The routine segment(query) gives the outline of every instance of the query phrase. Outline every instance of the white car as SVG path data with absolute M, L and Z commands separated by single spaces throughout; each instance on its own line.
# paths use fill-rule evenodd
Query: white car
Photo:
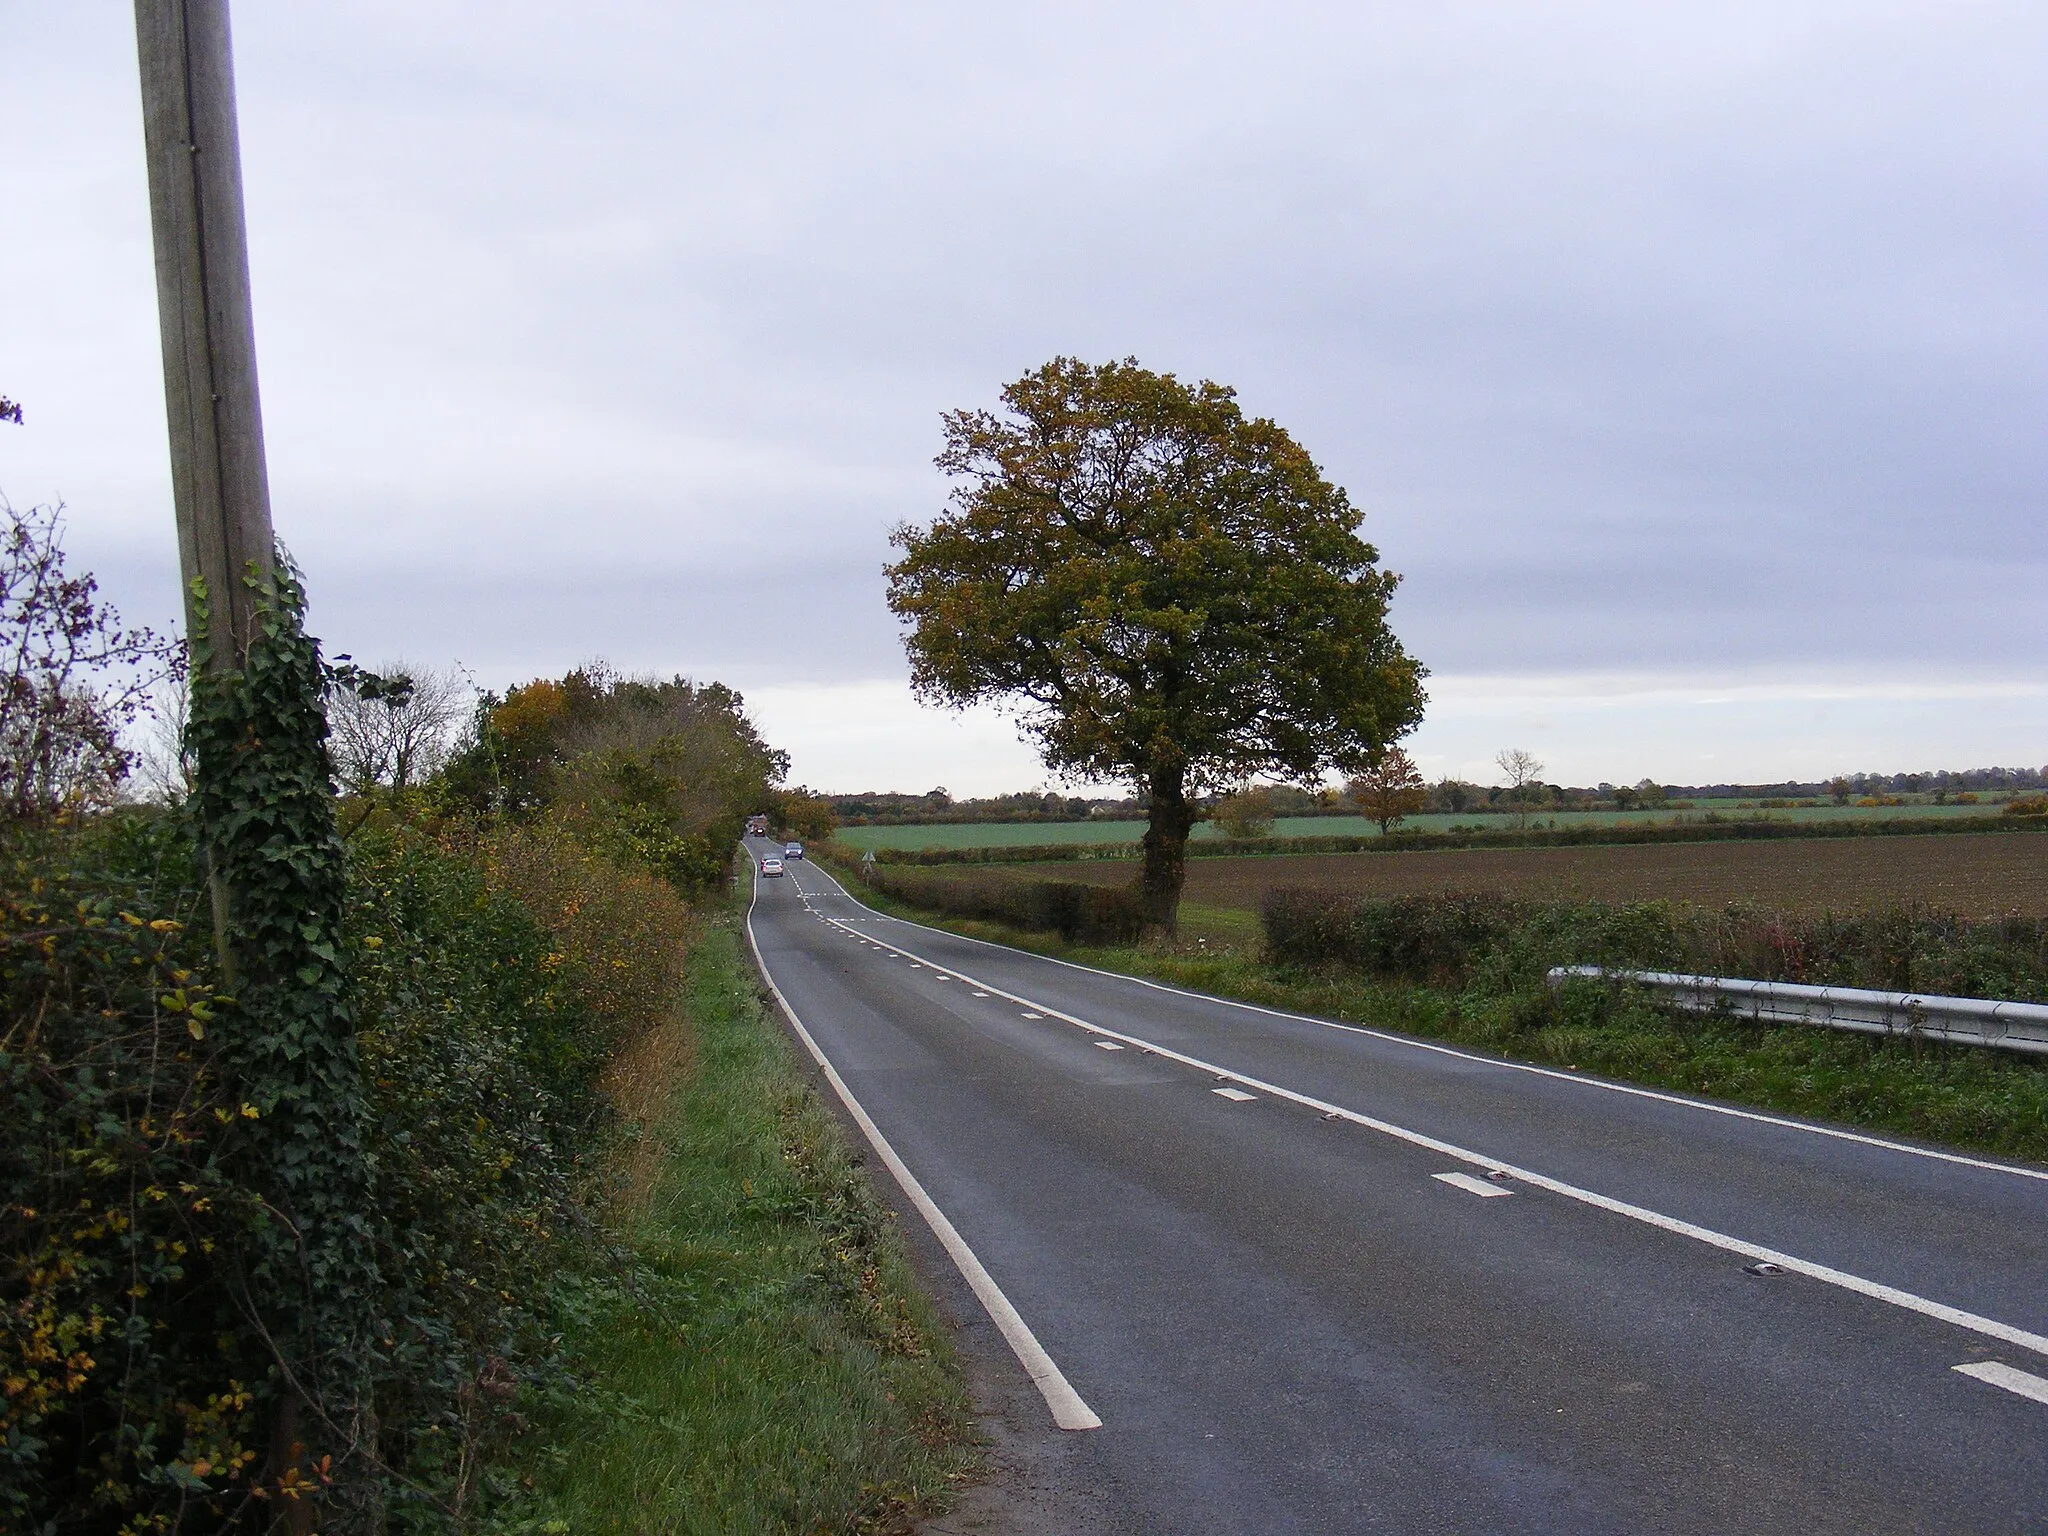
M 784 865 L 780 859 L 770 857 L 762 859 L 761 868 L 761 874 L 766 877 L 781 877 L 784 873 Z

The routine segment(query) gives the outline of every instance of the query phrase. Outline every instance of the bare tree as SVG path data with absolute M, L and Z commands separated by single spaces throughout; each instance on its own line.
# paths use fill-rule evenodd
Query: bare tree
M 35 507 L 22 514 L 0 499 L 0 818 L 17 820 L 111 803 L 128 773 L 133 758 L 121 735 L 147 712 L 152 689 L 183 667 L 183 647 L 144 628 L 123 629 L 118 612 L 100 599 L 92 575 L 68 575 L 62 551 L 62 507 Z
M 151 698 L 143 726 L 132 750 L 133 762 L 131 789 L 139 790 L 143 798 L 165 805 L 179 804 L 194 790 L 195 767 L 184 737 L 190 702 L 190 681 L 188 673 L 181 669 L 163 681 Z
M 343 681 L 330 688 L 327 704 L 331 750 L 338 779 L 347 791 L 358 793 L 380 786 L 401 790 L 421 784 L 446 762 L 456 728 L 472 713 L 472 690 L 455 670 L 418 667 L 400 660 L 383 664 L 375 675 L 382 685 L 368 690 Z
M 1529 808 L 1530 786 L 1539 782 L 1546 765 L 1532 753 L 1522 748 L 1507 748 L 1497 754 L 1495 761 L 1507 780 L 1511 799 L 1516 807 L 1517 827 L 1526 826 Z

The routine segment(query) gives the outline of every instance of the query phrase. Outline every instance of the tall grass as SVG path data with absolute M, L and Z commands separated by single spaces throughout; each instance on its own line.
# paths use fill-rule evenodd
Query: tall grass
M 540 1405 L 529 1460 L 537 1513 L 521 1528 L 544 1532 L 799 1533 L 906 1531 L 969 1470 L 968 1407 L 943 1330 L 911 1279 L 902 1246 L 840 1130 L 799 1078 L 787 1043 L 766 1016 L 728 913 L 711 926 L 689 956 L 686 1003 L 694 1039 L 689 1072 L 646 1101 L 659 1107 L 644 1132 L 654 1150 L 621 1211 L 630 1262 L 617 1273 L 587 1276 L 562 1298 L 558 1323 L 584 1386 Z

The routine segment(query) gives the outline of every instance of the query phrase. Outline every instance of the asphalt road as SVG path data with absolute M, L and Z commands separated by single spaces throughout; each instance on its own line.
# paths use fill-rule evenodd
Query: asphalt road
M 783 879 L 759 879 L 750 925 L 766 976 L 868 1122 L 956 1235 L 948 1258 L 985 1272 L 979 1291 L 953 1271 L 940 1276 L 1008 1422 L 1008 1444 L 1035 1528 L 1077 1532 L 2048 1532 L 2048 1171 L 1961 1157 L 1116 978 L 881 916 L 851 900 L 823 871 L 797 861 Z

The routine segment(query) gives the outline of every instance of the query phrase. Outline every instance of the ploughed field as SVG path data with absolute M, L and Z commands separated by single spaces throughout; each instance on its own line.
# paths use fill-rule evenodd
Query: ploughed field
M 1746 900 L 1785 910 L 1845 912 L 1916 903 L 1969 916 L 2048 912 L 2048 834 L 2017 832 L 1967 835 L 1891 836 L 1774 841 L 1518 849 L 1478 849 L 1359 854 L 1189 859 L 1184 901 L 1191 907 L 1256 912 L 1266 891 L 1277 888 L 1314 888 L 1386 897 L 1449 893 L 1499 892 L 1526 897 L 1626 902 L 1664 900 L 1713 905 Z M 1110 885 L 1133 881 L 1137 865 L 1127 861 L 989 866 L 988 871 Z
M 845 826 L 836 831 L 835 840 L 854 849 L 937 849 L 1138 842 L 1146 826 L 1137 820 L 1091 820 L 1074 822 L 950 823 Z M 1714 814 L 1729 819 L 1816 822 L 1847 822 L 1925 817 L 1944 819 L 1980 818 L 1997 812 L 1997 804 L 1911 804 L 1877 807 L 1827 805 L 1743 810 L 1741 801 L 1701 799 L 1688 811 L 1661 809 L 1630 811 L 1538 811 L 1527 823 L 1537 829 L 1679 824 Z M 1271 834 L 1281 838 L 1378 836 L 1378 826 L 1362 816 L 1278 817 Z M 1518 826 L 1513 815 L 1469 813 L 1423 813 L 1405 819 L 1404 830 L 1431 832 L 1466 830 L 1507 833 Z M 1204 821 L 1196 825 L 1193 836 L 1206 842 L 1223 835 L 1213 822 Z

